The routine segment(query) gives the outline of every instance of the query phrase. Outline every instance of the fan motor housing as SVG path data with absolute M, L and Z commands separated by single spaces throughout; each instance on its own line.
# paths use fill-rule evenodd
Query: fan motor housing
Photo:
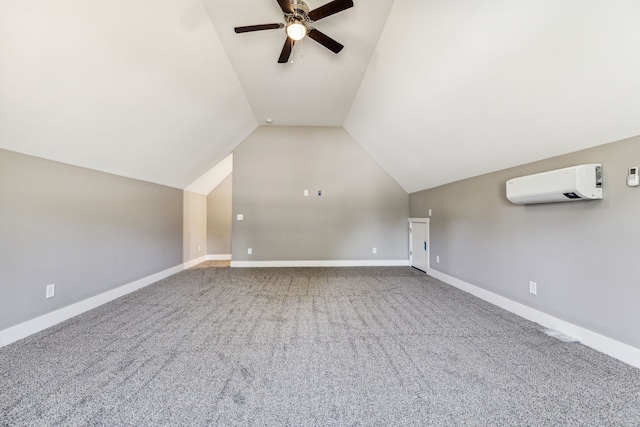
M 304 1 L 300 0 L 291 0 L 291 3 L 294 10 L 296 14 L 306 17 L 307 16 L 309 12 L 309 8 L 307 4 Z

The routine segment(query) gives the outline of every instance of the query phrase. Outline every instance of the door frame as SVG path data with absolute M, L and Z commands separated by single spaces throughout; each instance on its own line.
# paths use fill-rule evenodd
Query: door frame
M 430 268 L 430 218 L 408 218 L 409 228 L 409 265 L 413 266 L 412 240 L 412 223 L 426 223 L 426 234 L 427 250 L 426 265 L 426 269 L 425 274 Z

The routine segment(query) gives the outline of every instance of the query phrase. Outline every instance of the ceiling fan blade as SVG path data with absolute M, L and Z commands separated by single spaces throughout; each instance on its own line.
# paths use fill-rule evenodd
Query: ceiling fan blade
M 354 5 L 352 0 L 335 0 L 333 1 L 313 10 L 308 13 L 308 17 L 313 21 L 317 21 L 326 17 L 337 13 L 347 9 L 353 7 Z
M 315 29 L 309 30 L 308 36 L 328 49 L 332 51 L 337 54 L 342 50 L 344 46 L 323 33 Z
M 294 40 L 288 37 L 286 38 L 282 51 L 278 60 L 278 63 L 287 63 L 291 54 L 293 46 L 295 42 Z
M 257 31 L 283 28 L 285 24 L 277 23 L 271 24 L 266 24 L 246 26 L 236 27 L 234 29 L 235 33 L 241 33 Z
M 290 0 L 277 0 L 279 4 L 280 7 L 284 13 L 289 13 L 293 14 L 294 12 L 294 10 Z

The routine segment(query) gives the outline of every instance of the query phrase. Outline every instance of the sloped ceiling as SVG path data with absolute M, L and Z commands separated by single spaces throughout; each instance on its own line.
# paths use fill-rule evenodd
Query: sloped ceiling
M 259 122 L 263 124 L 270 117 L 275 125 L 314 126 L 342 126 L 365 73 L 371 57 L 394 0 L 354 1 L 355 6 L 315 22 L 314 27 L 346 46 L 341 53 L 336 55 L 310 38 L 305 38 L 295 43 L 289 63 L 280 65 L 277 61 L 286 38 L 285 29 L 236 34 L 232 29 L 237 26 L 270 23 L 284 23 L 283 14 L 276 0 L 229 1 L 225 0 L 203 0 L 205 4 L 231 63 L 245 91 L 248 100 Z M 330 0 L 305 0 L 312 11 Z
M 640 2 L 629 0 L 600 1 L 596 0 L 536 0 L 516 1 L 494 0 L 397 0 L 345 124 L 346 128 L 409 193 L 469 177 L 633 136 L 640 134 Z
M 1 0 L 0 5 L 0 147 L 19 152 L 184 189 L 232 152 L 256 127 L 272 117 L 275 125 L 315 125 L 343 126 L 409 193 L 468 177 L 640 134 L 640 54 L 640 2 L 633 0 L 525 0 L 516 2 L 501 0 L 354 0 L 355 7 L 318 22 L 316 27 L 346 46 L 337 56 L 307 38 L 294 46 L 293 63 L 276 64 L 285 37 L 282 29 L 235 35 L 234 26 L 283 21 L 276 0 L 151 0 L 92 2 L 77 0 Z M 308 0 L 311 10 L 329 0 Z
M 0 5 L 0 143 L 2 148 L 120 175 L 180 188 L 184 188 L 228 155 L 234 147 L 256 128 L 257 123 L 234 71 L 230 65 L 201 0 L 158 1 L 154 0 L 111 0 L 104 2 L 77 0 L 1 0 Z

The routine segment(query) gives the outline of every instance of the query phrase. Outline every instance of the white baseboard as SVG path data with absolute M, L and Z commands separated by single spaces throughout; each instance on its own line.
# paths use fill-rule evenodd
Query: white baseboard
M 231 261 L 231 267 L 345 267 L 368 266 L 409 266 L 409 260 L 298 260 L 296 261 Z
M 223 260 L 230 260 L 232 259 L 231 254 L 210 254 L 206 256 L 206 260 L 212 261 Z
M 585 328 L 576 325 L 517 302 L 433 269 L 428 269 L 428 274 L 435 278 L 506 310 L 526 319 L 539 324 L 546 328 L 552 329 L 579 340 L 583 344 L 635 367 L 640 368 L 640 349 L 620 342 Z
M 184 269 L 190 268 L 192 267 L 208 260 L 207 256 L 205 255 L 192 260 L 187 261 L 183 263 Z
M 196 262 L 193 265 L 203 261 L 194 260 L 148 276 L 87 299 L 78 302 L 19 324 L 0 331 L 0 347 L 4 346 L 62 322 L 120 297 L 135 291 L 179 272 L 187 268 L 189 264 Z
M 585 345 L 640 369 L 640 349 L 631 346 L 537 310 L 433 269 L 428 269 L 428 274 L 435 278 L 524 318 L 577 339 Z M 207 255 L 138 280 L 38 317 L 0 331 L 0 347 L 4 346 L 97 307 L 108 302 L 142 288 L 207 260 L 231 259 L 229 255 Z M 231 261 L 231 267 L 337 267 L 360 266 L 409 266 L 408 260 L 361 260 L 354 261 Z
M 185 269 L 190 268 L 199 264 L 206 261 L 227 260 L 231 260 L 231 254 L 217 254 L 213 255 L 205 255 L 192 260 L 188 261 L 183 264 Z

